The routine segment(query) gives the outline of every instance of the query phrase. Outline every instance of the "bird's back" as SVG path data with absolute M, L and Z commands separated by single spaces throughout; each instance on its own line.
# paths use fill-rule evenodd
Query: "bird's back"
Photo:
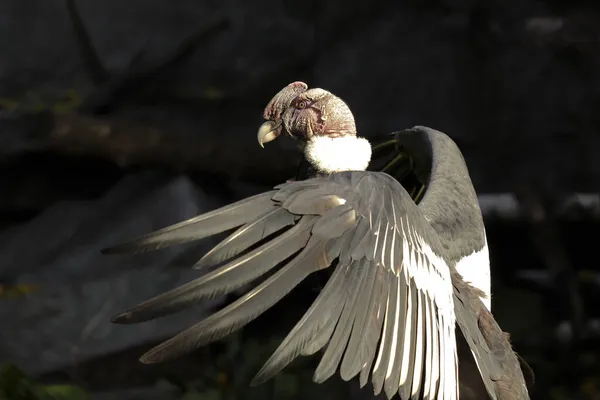
M 462 288 L 470 304 L 464 308 L 465 312 L 476 312 L 478 325 L 493 355 L 499 359 L 503 371 L 502 376 L 496 383 L 496 392 L 499 399 L 508 400 L 525 399 L 529 397 L 523 370 L 528 374 L 528 384 L 534 383 L 530 367 L 513 351 L 507 334 L 503 332 L 493 317 L 488 306 L 482 300 L 490 297 L 489 259 L 484 223 L 474 187 L 471 181 L 464 158 L 455 142 L 444 133 L 425 127 L 416 127 L 390 135 L 370 139 L 374 152 L 370 169 L 387 172 L 399 180 L 417 203 L 422 213 L 438 235 L 445 251 L 444 257 L 453 270 L 453 284 Z M 457 328 L 457 343 L 459 355 L 460 397 L 466 400 L 488 398 L 478 367 L 462 332 Z M 466 282 L 476 283 L 475 288 Z

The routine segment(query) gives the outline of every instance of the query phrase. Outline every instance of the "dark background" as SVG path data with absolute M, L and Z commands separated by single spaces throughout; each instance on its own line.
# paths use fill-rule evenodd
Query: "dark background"
M 600 278 L 596 253 L 599 221 L 600 135 L 600 12 L 594 1 L 522 0 L 400 0 L 392 2 L 191 0 L 172 2 L 149 0 L 0 0 L 0 363 L 6 363 L 0 375 L 0 397 L 19 398 L 46 389 L 75 398 L 85 396 L 61 384 L 79 386 L 95 399 L 231 399 L 370 398 L 370 389 L 360 390 L 336 377 L 321 386 L 310 382 L 316 356 L 293 364 L 276 380 L 257 388 L 247 388 L 252 377 L 316 295 L 320 282 L 310 281 L 241 332 L 183 359 L 158 366 L 142 366 L 136 359 L 151 346 L 191 325 L 223 301 L 219 299 L 184 313 L 139 325 L 117 327 L 109 322 L 112 314 L 198 275 L 189 268 L 217 239 L 210 239 L 194 244 L 136 256 L 100 256 L 100 249 L 269 188 L 294 174 L 298 151 L 287 141 L 277 141 L 260 150 L 255 138 L 265 104 L 280 88 L 297 79 L 340 95 L 355 113 L 360 135 L 369 136 L 424 124 L 452 135 L 463 151 L 484 211 L 492 260 L 494 314 L 537 375 L 534 399 L 600 399 L 599 343 L 600 319 L 595 304 Z

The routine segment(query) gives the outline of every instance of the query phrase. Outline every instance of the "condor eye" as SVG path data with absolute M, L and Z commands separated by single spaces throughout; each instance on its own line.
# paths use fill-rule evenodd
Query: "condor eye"
M 308 102 L 305 100 L 300 100 L 302 101 L 298 101 L 296 107 L 299 109 L 304 109 L 308 106 Z

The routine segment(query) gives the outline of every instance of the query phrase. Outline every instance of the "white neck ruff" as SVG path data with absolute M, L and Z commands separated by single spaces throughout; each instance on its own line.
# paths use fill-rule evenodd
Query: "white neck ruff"
M 325 173 L 330 173 L 344 171 L 361 171 L 366 170 L 370 162 L 372 153 L 370 142 L 366 139 L 348 135 L 346 136 L 332 138 L 325 136 L 314 136 L 305 146 L 304 153 L 307 160 L 319 171 Z

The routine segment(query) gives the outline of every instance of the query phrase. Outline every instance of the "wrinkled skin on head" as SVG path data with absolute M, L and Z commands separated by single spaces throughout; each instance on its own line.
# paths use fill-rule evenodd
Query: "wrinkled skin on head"
M 263 115 L 265 120 L 276 122 L 281 121 L 281 118 L 284 112 L 290 105 L 295 98 L 302 93 L 308 90 L 307 84 L 303 82 L 297 81 L 289 84 L 278 92 L 270 101 L 265 108 Z
M 264 109 L 264 117 L 266 122 L 261 125 L 258 135 L 258 140 L 261 146 L 265 143 L 273 140 L 283 133 L 307 143 L 313 136 L 321 136 L 338 137 L 348 135 L 356 136 L 356 130 L 354 118 L 348 106 L 338 97 L 325 90 L 318 88 L 309 89 L 304 82 L 293 82 L 277 93 Z

